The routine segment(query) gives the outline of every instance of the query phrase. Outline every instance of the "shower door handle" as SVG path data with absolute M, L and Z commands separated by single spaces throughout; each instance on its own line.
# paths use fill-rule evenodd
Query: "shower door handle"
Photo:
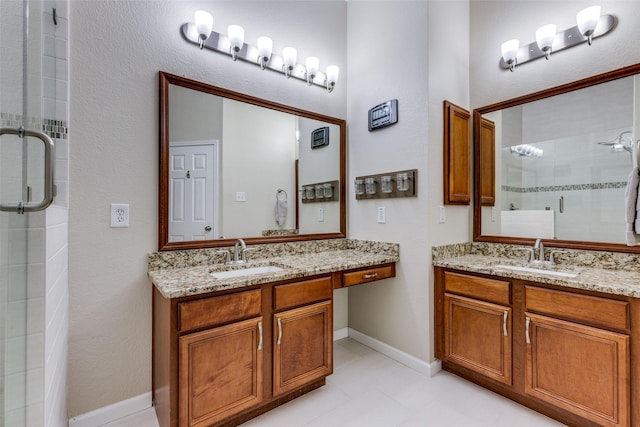
M 31 130 L 26 130 L 23 128 L 12 128 L 4 127 L 0 129 L 0 136 L 7 134 L 12 135 L 16 135 L 21 138 L 30 137 L 34 137 L 42 141 L 44 148 L 44 196 L 42 201 L 35 203 L 28 202 L 23 202 L 0 204 L 0 211 L 14 211 L 19 214 L 38 211 L 46 209 L 52 203 L 54 196 L 54 170 L 55 154 L 54 156 L 55 147 L 53 141 L 49 136 L 42 132 Z

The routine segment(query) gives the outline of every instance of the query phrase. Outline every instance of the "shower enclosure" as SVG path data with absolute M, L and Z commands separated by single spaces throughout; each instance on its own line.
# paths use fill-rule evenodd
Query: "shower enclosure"
M 1 0 L 0 5 L 0 119 L 0 427 L 61 426 L 66 414 L 64 399 L 55 403 L 52 396 L 61 396 L 55 384 L 61 374 L 67 373 L 58 367 L 66 362 L 66 333 L 61 326 L 65 323 L 45 314 L 50 306 L 47 265 L 53 259 L 46 244 L 52 218 L 60 218 L 66 232 L 66 207 L 58 206 L 58 213 L 52 216 L 51 207 L 57 188 L 54 182 L 57 142 L 66 139 L 66 128 L 62 133 L 52 127 L 58 123 L 51 114 L 50 100 L 56 100 L 56 91 L 67 91 L 56 78 L 58 68 L 56 49 L 56 3 L 39 0 Z M 65 344 L 55 344 L 58 338 L 64 340 Z M 68 80 L 68 71 L 63 78 Z

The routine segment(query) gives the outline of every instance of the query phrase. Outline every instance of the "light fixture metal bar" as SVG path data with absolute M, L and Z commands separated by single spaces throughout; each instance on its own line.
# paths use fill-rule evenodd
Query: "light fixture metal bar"
M 230 42 L 226 35 L 212 31 L 210 36 L 204 41 L 204 48 L 232 57 L 230 50 Z M 256 46 L 250 45 L 245 42 L 240 50 L 237 54 L 237 59 L 260 66 L 258 59 L 258 50 Z M 264 68 L 280 73 L 284 75 L 283 64 L 284 66 L 284 60 L 282 56 L 276 53 L 272 53 L 269 61 L 265 63 Z M 199 44 L 195 30 L 192 23 L 186 23 L 181 26 L 181 31 L 185 40 L 198 46 Z M 298 62 L 291 72 L 290 77 L 306 82 L 306 67 Z M 325 82 L 326 78 L 326 74 L 318 71 L 312 84 L 321 87 L 326 90 Z
M 576 45 L 587 42 L 588 38 L 581 33 L 576 25 L 566 30 L 557 33 L 552 46 L 552 54 Z M 527 62 L 540 58 L 545 57 L 545 53 L 539 48 L 536 41 L 519 48 L 517 56 L 516 65 L 520 65 Z M 615 16 L 610 15 L 601 16 L 592 38 L 596 38 L 610 32 L 615 26 L 617 22 Z M 500 62 L 500 67 L 507 70 L 511 67 L 501 57 Z

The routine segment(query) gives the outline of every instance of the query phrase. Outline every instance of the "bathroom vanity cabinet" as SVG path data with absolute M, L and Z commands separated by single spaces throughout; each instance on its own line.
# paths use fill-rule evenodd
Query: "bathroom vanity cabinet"
M 153 292 L 153 399 L 160 427 L 188 427 L 237 425 L 260 414 L 323 385 L 333 369 L 333 289 L 360 284 L 395 276 L 395 262 L 253 285 L 167 299 L 155 285 Z
M 225 425 L 235 425 L 324 384 L 326 376 L 332 373 L 333 362 L 332 355 L 332 300 L 333 284 L 331 274 L 308 279 L 274 284 L 267 284 L 252 288 L 172 299 L 166 299 L 154 288 L 153 376 L 154 402 L 160 426 L 181 427 Z
M 590 426 L 631 426 L 640 423 L 636 401 L 640 398 L 638 363 L 631 363 L 640 356 L 637 334 L 639 311 L 638 300 L 634 298 L 591 292 L 527 281 L 459 271 L 435 267 L 436 357 L 442 361 L 444 369 L 457 374 L 569 425 Z

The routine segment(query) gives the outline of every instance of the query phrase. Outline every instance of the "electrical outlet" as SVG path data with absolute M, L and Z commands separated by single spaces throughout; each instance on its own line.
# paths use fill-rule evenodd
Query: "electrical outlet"
M 377 222 L 383 224 L 381 223 L 386 223 L 386 208 L 384 207 L 377 207 Z
M 445 207 L 443 206 L 439 206 L 439 223 L 444 223 L 445 221 Z
M 492 207 L 491 210 L 491 221 L 494 222 L 496 221 L 496 217 L 497 213 L 496 207 Z
M 324 222 L 324 208 L 319 208 L 318 211 L 318 221 L 320 222 Z
M 113 228 L 118 228 L 129 227 L 129 204 L 111 204 L 110 211 L 110 226 Z
M 235 197 L 236 202 L 245 202 L 246 200 L 246 193 L 244 192 L 236 192 Z

